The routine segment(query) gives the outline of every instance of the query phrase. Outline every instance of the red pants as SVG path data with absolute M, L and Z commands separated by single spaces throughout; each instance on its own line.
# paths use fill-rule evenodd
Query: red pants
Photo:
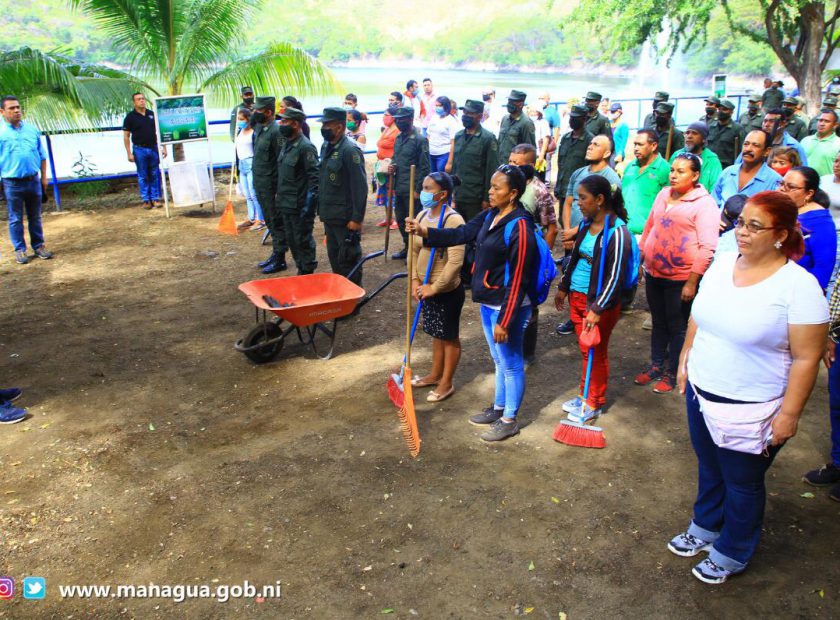
M 620 306 L 616 305 L 600 315 L 600 320 L 597 325 L 600 332 L 600 343 L 594 349 L 587 402 L 588 406 L 595 408 L 603 407 L 606 402 L 606 392 L 609 373 L 608 348 L 610 336 L 620 316 Z M 584 320 L 588 312 L 586 294 L 572 291 L 569 296 L 570 312 L 570 318 L 574 325 L 575 332 L 579 339 L 583 329 Z M 579 393 L 583 398 L 589 349 L 582 346 L 578 340 L 582 358 L 582 368 Z

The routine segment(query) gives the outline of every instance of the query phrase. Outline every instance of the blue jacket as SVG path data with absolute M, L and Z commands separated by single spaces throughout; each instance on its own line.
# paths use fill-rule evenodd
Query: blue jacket
M 797 262 L 817 279 L 822 289 L 826 290 L 834 268 L 836 256 L 837 235 L 833 219 L 828 209 L 820 209 L 802 213 L 798 218 L 805 240 L 805 253 Z
M 479 213 L 467 223 L 455 228 L 429 229 L 424 245 L 431 247 L 447 247 L 475 242 L 475 256 L 472 281 L 472 298 L 474 302 L 490 306 L 501 306 L 497 323 L 506 330 L 517 313 L 527 295 L 534 272 L 537 253 L 533 216 L 520 206 L 500 220 L 494 228 L 490 228 L 499 211 L 495 208 Z M 514 224 L 509 245 L 504 240 L 504 230 L 507 224 L 515 218 L 522 218 Z

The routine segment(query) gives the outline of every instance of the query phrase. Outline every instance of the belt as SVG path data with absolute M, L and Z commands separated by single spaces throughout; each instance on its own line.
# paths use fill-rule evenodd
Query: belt
M 20 177 L 3 177 L 3 181 L 12 181 L 21 182 L 30 181 L 35 179 L 39 176 L 36 174 Z
M 147 145 L 134 143 L 133 146 L 138 147 L 149 149 L 155 149 L 156 147 L 156 145 Z

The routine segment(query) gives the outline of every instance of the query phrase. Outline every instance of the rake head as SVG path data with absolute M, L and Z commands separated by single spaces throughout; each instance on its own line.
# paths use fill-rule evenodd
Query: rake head
M 419 453 L 421 440 L 419 434 L 415 412 L 411 384 L 411 373 L 410 368 L 406 366 L 402 382 L 402 393 L 404 397 L 403 403 L 397 412 L 403 436 L 412 458 L 416 457 Z M 391 392 L 389 383 L 389 394 Z

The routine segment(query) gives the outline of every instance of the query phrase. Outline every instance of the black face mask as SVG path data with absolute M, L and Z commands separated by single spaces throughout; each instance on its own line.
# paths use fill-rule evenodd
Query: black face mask
M 759 106 L 755 105 L 756 106 L 751 105 L 749 106 L 748 107 L 748 111 L 752 114 L 756 114 L 759 110 Z
M 726 112 L 722 111 L 718 111 L 718 120 L 727 121 L 731 118 L 731 113 L 727 111 Z
M 669 120 L 667 116 L 661 115 L 657 115 L 655 119 L 656 126 L 662 128 L 667 127 L 669 123 Z
M 520 109 L 517 105 L 512 103 L 508 103 L 506 106 L 507 111 L 511 114 L 513 114 L 519 111 Z
M 472 117 L 465 114 L 461 118 L 461 122 L 465 129 L 473 129 L 476 125 L 476 120 Z
M 717 108 L 712 106 L 708 106 L 710 107 L 705 107 L 705 111 L 707 116 L 713 116 L 717 112 Z
M 254 126 L 265 123 L 268 117 L 262 112 L 257 111 L 252 114 L 251 118 L 251 122 L 252 126 Z
M 413 123 L 412 119 L 396 119 L 395 124 L 399 130 L 399 131 L 404 133 L 408 131 L 413 127 Z
M 254 99 L 253 95 L 248 97 L 243 97 L 243 102 L 244 104 L 249 106 L 253 104 L 254 103 Z
M 279 132 L 282 137 L 289 138 L 293 136 L 294 130 L 292 126 L 288 125 L 279 125 Z
M 585 123 L 584 118 L 579 116 L 572 116 L 569 120 L 569 124 L 571 129 L 576 130 L 583 128 Z
M 331 128 L 321 127 L 321 134 L 324 140 L 331 143 L 335 138 L 336 135 L 334 130 Z
M 489 95 L 483 95 L 482 98 L 484 102 L 488 102 L 491 100 L 491 96 Z
M 586 103 L 585 101 L 585 107 L 591 112 L 589 113 L 596 111 L 598 108 L 599 102 L 593 101 L 591 102 L 587 101 Z

